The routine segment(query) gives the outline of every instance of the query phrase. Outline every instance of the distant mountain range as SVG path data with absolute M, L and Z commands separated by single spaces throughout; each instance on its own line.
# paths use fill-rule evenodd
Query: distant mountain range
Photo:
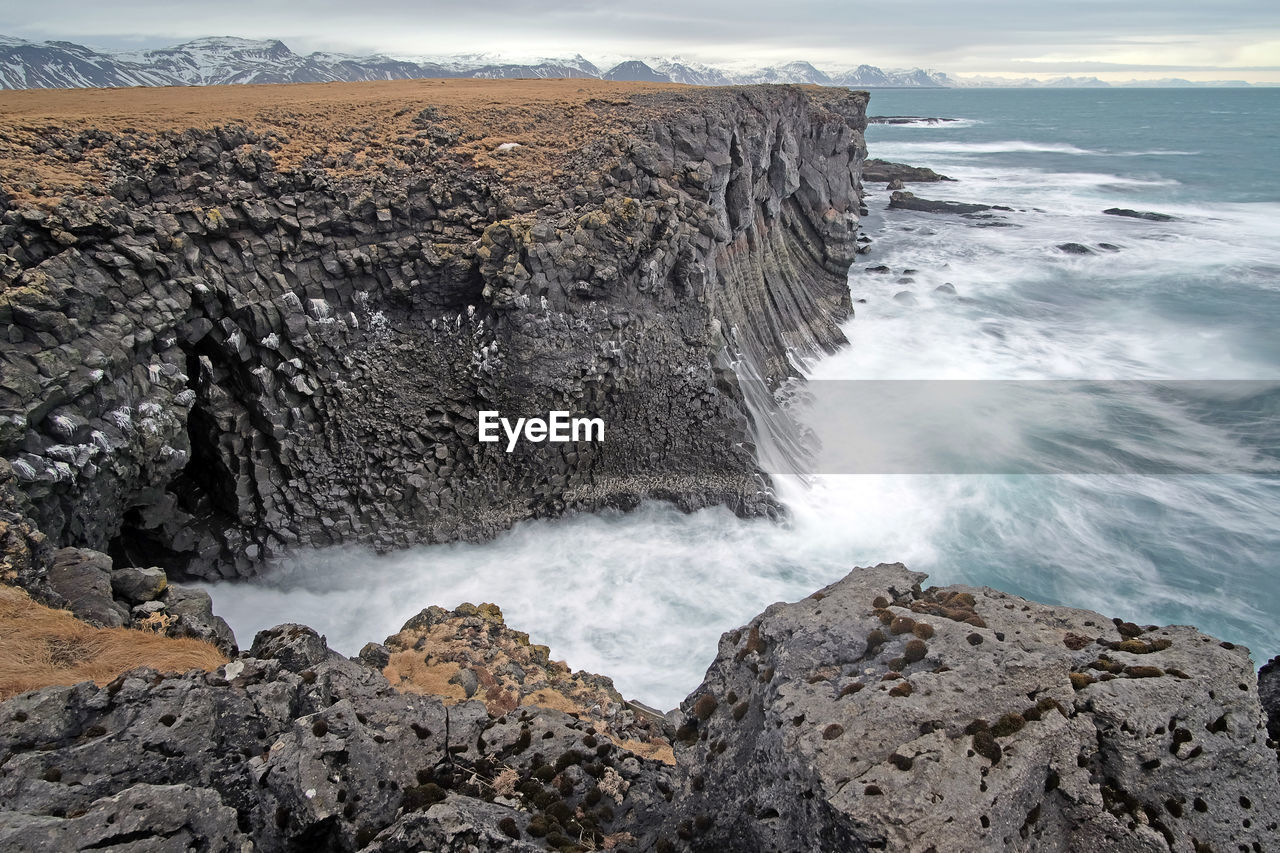
M 424 78 L 596 78 L 620 81 L 674 82 L 698 85 L 723 85 L 765 83 L 797 83 L 864 88 L 1190 86 L 1248 86 L 1240 80 L 1204 84 L 1175 79 L 1112 84 L 1093 78 L 1061 78 L 1053 80 L 994 78 L 962 78 L 924 69 L 884 70 L 867 64 L 829 74 L 804 61 L 746 70 L 723 68 L 672 58 L 628 59 L 604 71 L 581 56 L 511 63 L 495 56 L 463 55 L 413 61 L 380 55 L 357 56 L 329 53 L 294 54 L 282 41 L 225 37 L 200 39 L 167 48 L 133 51 L 98 51 L 66 41 L 33 42 L 0 36 L 0 89 L 68 88 L 358 81 Z

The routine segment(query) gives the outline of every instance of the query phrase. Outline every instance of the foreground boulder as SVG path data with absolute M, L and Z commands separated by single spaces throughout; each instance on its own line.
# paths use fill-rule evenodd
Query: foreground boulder
M 1247 651 L 1181 626 L 1157 628 L 1114 622 L 1089 611 L 1042 605 L 986 588 L 920 589 L 925 576 L 894 564 L 856 570 L 843 580 L 795 604 L 775 604 L 744 628 L 726 634 L 704 684 L 681 705 L 685 721 L 676 738 L 677 761 L 687 775 L 677 825 L 695 850 L 1150 850 L 1263 849 L 1277 837 L 1280 788 Z

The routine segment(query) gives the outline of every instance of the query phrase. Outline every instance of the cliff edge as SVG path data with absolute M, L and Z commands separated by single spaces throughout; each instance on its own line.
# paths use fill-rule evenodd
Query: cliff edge
M 866 94 L 783 86 L 709 89 L 584 81 L 414 81 L 383 84 L 4 94 L 0 177 L 0 323 L 9 342 L 0 360 L 0 451 L 10 461 L 37 525 L 55 544 L 110 551 L 121 565 L 162 565 L 178 576 L 243 576 L 290 549 L 358 541 L 384 550 L 414 542 L 485 538 L 522 518 L 664 498 L 690 509 L 719 502 L 747 515 L 776 511 L 754 454 L 739 365 L 774 386 L 794 372 L 794 359 L 837 347 L 850 306 L 845 276 L 855 252 Z M 604 419 L 604 442 L 505 447 L 476 441 L 478 410 L 527 417 L 560 409 Z

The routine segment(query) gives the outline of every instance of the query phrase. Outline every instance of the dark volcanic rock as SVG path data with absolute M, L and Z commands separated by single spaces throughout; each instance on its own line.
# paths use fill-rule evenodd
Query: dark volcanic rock
M 792 353 L 822 353 L 845 343 L 839 324 L 851 311 L 845 273 L 855 257 L 866 94 L 790 87 L 639 93 L 623 106 L 590 102 L 626 129 L 573 154 L 567 178 L 522 184 L 475 165 L 444 113 L 428 107 L 412 121 L 415 135 L 386 141 L 396 155 L 390 165 L 276 166 L 276 139 L 236 126 L 182 132 L 96 133 L 52 150 L 77 162 L 101 154 L 104 195 L 70 197 L 57 207 L 10 210 L 0 220 L 0 274 L 7 287 L 0 325 L 10 342 L 0 396 L 0 445 L 33 519 L 55 544 L 108 551 L 123 565 L 163 565 L 171 578 L 241 576 L 293 549 L 356 541 L 383 550 L 418 542 L 486 538 L 522 518 L 667 498 L 686 510 L 717 503 L 754 516 L 779 511 L 750 449 L 751 425 L 732 363 L 743 357 L 771 384 L 794 374 Z M 476 440 L 480 409 L 525 417 L 560 409 L 605 420 L 604 442 L 506 445 Z
M 642 849 L 654 848 L 675 775 L 672 767 L 629 754 L 570 715 L 543 708 L 526 708 L 494 719 L 479 701 L 444 706 L 438 698 L 394 692 L 380 674 L 329 651 L 312 630 L 287 624 L 258 635 L 253 653 L 213 672 L 166 676 L 138 669 L 100 690 L 89 683 L 25 693 L 0 706 L 0 846 L 7 850 L 164 849 L 263 850 L 511 850 L 511 829 L 530 843 L 554 833 L 601 842 L 625 829 Z
M 47 851 L 53 853 L 70 850 L 160 851 L 205 850 L 211 853 L 242 853 L 241 834 L 236 824 L 236 812 L 224 804 L 214 791 L 182 785 L 154 785 L 142 783 L 126 788 L 118 794 L 97 799 L 82 813 L 73 817 L 0 812 L 0 848 L 11 851 Z
M 1258 676 L 1258 689 L 1260 701 L 1268 716 L 1268 728 L 1270 739 L 1280 745 L 1280 656 L 1272 659 L 1260 668 Z
M 546 652 L 505 629 L 492 606 L 426 609 L 409 622 L 384 662 L 436 666 L 457 651 L 482 682 L 485 703 L 395 691 L 379 671 L 341 656 L 305 625 L 283 625 L 257 635 L 250 653 L 214 671 L 169 675 L 138 668 L 100 689 L 91 683 L 28 692 L 0 704 L 0 846 L 7 850 L 121 849 L 463 851 L 586 848 L 650 851 L 937 850 L 1153 851 L 1266 847 L 1280 818 L 1280 783 L 1259 700 L 1275 703 L 1274 663 L 1255 686 L 1247 651 L 1181 626 L 1143 627 L 1082 610 L 1042 605 L 983 587 L 920 588 L 924 576 L 894 564 L 863 569 L 795 604 L 774 604 L 745 627 L 726 633 L 704 683 L 673 713 L 676 767 L 633 753 L 634 736 L 614 726 L 623 709 L 554 711 L 540 688 L 504 706 L 492 675 L 521 661 L 527 688 L 537 687 L 534 658 L 546 662 Z M 443 625 L 447 645 L 432 644 Z
M 968 214 L 1000 209 L 991 205 L 938 200 L 930 200 L 916 197 L 913 193 L 904 191 L 894 191 L 891 196 L 888 208 L 893 209 L 908 210 L 931 213 L 958 214 Z
M 1172 221 L 1176 219 L 1174 216 L 1157 212 L 1130 210 L 1132 209 L 1110 208 L 1103 211 L 1104 214 L 1108 215 L 1147 220 L 1152 221 Z
M 55 552 L 48 575 L 50 584 L 67 601 L 67 608 L 82 620 L 104 627 L 120 627 L 129 623 L 130 616 L 128 608 L 114 600 L 111 575 L 112 561 L 107 555 L 88 549 L 64 548 Z
M 114 596 L 131 604 L 139 604 L 155 600 L 163 594 L 167 585 L 167 576 L 163 569 L 156 567 L 141 568 L 137 567 L 115 568 L 110 575 L 111 590 Z
M 897 181 L 913 183 L 928 182 L 955 181 L 928 168 L 914 166 L 875 159 L 867 159 L 863 167 L 863 183 L 893 182 Z
M 868 124 L 899 125 L 914 125 L 918 124 L 935 125 L 943 123 L 959 121 L 958 119 L 948 118 L 909 116 L 872 116 L 867 119 Z
M 48 579 L 48 571 L 53 559 L 54 548 L 29 515 L 31 509 L 24 493 L 20 490 L 17 476 L 8 460 L 0 458 L 0 582 L 16 585 L 25 589 L 38 601 L 57 607 L 65 605 L 65 599 L 55 591 Z
M 231 629 L 224 619 L 214 614 L 212 600 L 209 594 L 202 589 L 170 583 L 159 600 L 164 606 L 164 614 L 171 620 L 165 632 L 168 636 L 195 638 L 212 644 L 228 655 L 235 655 L 238 651 L 236 639 Z
M 924 576 L 894 564 L 861 570 L 798 603 L 773 605 L 747 626 L 725 635 L 705 681 L 681 706 L 685 719 L 675 747 L 687 781 L 676 806 L 681 819 L 696 827 L 691 848 L 711 851 L 812 850 L 990 851 L 1003 849 L 1153 851 L 1272 843 L 1280 809 L 1275 753 L 1263 746 L 1262 714 L 1247 651 L 1227 648 L 1185 626 L 1128 630 L 1093 612 L 1041 605 L 985 588 L 919 588 Z
M 1074 255 L 1091 255 L 1095 252 L 1087 246 L 1079 243 L 1070 242 L 1068 243 L 1058 244 L 1055 248 L 1064 253 Z

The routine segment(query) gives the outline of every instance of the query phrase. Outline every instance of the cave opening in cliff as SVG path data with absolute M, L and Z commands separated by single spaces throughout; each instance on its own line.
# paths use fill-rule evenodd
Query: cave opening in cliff
M 207 551 L 209 535 L 236 524 L 238 503 L 235 476 L 228 466 L 221 444 L 224 433 L 214 412 L 213 397 L 225 395 L 234 400 L 234 389 L 221 388 L 218 381 L 235 383 L 235 375 L 215 347 L 197 345 L 185 347 L 187 388 L 197 394 L 186 420 L 188 451 L 186 464 L 169 482 L 157 485 L 149 500 L 124 512 L 119 533 L 110 541 L 109 552 L 118 565 L 162 566 L 180 576 L 189 570 L 194 560 Z

